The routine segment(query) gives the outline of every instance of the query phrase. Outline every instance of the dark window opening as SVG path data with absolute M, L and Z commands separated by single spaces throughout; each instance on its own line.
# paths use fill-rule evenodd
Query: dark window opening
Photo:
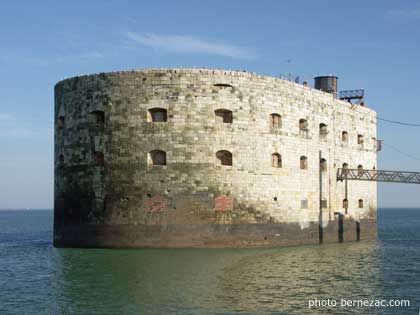
M 95 163 L 96 166 L 104 166 L 104 157 L 103 153 L 99 151 L 95 151 L 94 153 Z
M 223 87 L 221 88 L 225 87 L 224 88 L 228 87 L 233 88 L 233 86 L 229 84 L 225 83 L 218 83 L 213 85 L 216 87 Z
M 347 163 L 343 163 L 342 165 L 342 169 L 348 169 L 348 164 Z
M 161 150 L 153 150 L 149 152 L 149 165 L 155 166 L 159 166 L 166 165 L 166 152 Z
M 341 138 L 342 142 L 348 142 L 348 133 L 347 131 L 343 131 L 342 133 L 342 137 Z
M 300 119 L 299 122 L 299 130 L 305 132 L 309 131 L 308 130 L 308 123 L 306 119 Z
M 64 156 L 63 154 L 60 154 L 58 158 L 58 163 L 60 167 L 63 166 L 65 161 Z
M 308 160 L 306 156 L 301 156 L 300 159 L 300 169 L 305 170 L 309 169 L 308 168 Z
M 225 123 L 232 123 L 233 121 L 233 115 L 232 111 L 225 109 L 219 109 L 215 111 L 215 113 L 217 121 Z
M 326 199 L 322 199 L 324 200 L 321 200 L 321 207 L 324 208 L 324 209 L 328 207 L 328 203 Z
M 357 168 L 358 170 L 358 174 L 359 176 L 363 175 L 364 171 L 363 172 L 363 167 L 360 163 Z
M 282 166 L 282 162 L 281 155 L 277 153 L 273 153 L 272 156 L 272 167 L 281 168 Z
M 326 159 L 322 158 L 321 160 L 320 158 L 320 168 L 321 172 L 326 172 L 327 170 L 327 163 Z
M 383 142 L 383 140 L 378 140 L 374 138 L 373 138 L 375 145 L 375 150 L 378 152 L 382 150 Z
M 359 199 L 358 202 L 358 206 L 359 208 L 363 208 L 363 199 Z
M 220 165 L 228 166 L 232 166 L 232 153 L 228 151 L 224 150 L 221 150 L 216 152 L 216 158 L 220 161 Z
M 167 120 L 167 110 L 162 108 L 152 108 L 148 110 L 148 121 L 151 122 L 166 122 Z
M 59 116 L 57 120 L 57 128 L 60 129 L 64 128 L 65 122 L 65 117 L 63 116 Z
M 281 119 L 281 115 L 274 113 L 272 114 L 270 114 L 270 124 L 271 128 L 276 129 L 282 128 L 281 127 L 282 123 Z
M 327 126 L 326 124 L 322 123 L 319 126 L 319 135 L 320 139 L 326 139 L 328 133 Z
M 97 125 L 99 126 L 103 126 L 105 121 L 105 119 L 104 112 L 99 110 L 95 110 L 97 111 L 92 111 L 91 114 L 92 122 Z
M 360 146 L 361 145 L 364 143 L 364 136 L 360 134 L 359 134 L 357 138 L 357 142 Z
M 346 209 L 348 208 L 348 200 L 347 199 L 343 199 L 343 208 Z

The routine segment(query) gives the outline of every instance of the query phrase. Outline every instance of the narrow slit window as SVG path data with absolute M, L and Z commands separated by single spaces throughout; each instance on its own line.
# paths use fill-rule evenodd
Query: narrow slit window
M 65 161 L 64 156 L 63 154 L 60 154 L 58 158 L 58 166 L 62 167 L 63 166 L 64 166 Z
M 347 209 L 348 207 L 348 200 L 347 199 L 343 199 L 343 205 L 342 205 L 344 209 Z
M 364 171 L 363 172 L 363 167 L 360 163 L 357 168 L 358 170 L 358 174 L 359 176 L 363 175 Z
M 281 155 L 278 153 L 273 153 L 272 156 L 272 167 L 279 168 L 283 167 L 282 166 L 282 162 Z
M 216 152 L 216 157 L 222 166 L 232 166 L 232 153 L 226 150 L 221 150 Z
M 327 163 L 326 159 L 322 158 L 321 160 L 320 158 L 320 168 L 321 172 L 326 172 L 327 170 Z
M 342 134 L 341 139 L 343 143 L 347 143 L 348 141 L 348 132 L 346 131 L 342 131 Z
M 375 152 L 378 152 L 382 150 L 383 143 L 383 140 L 378 140 L 374 138 L 373 138 L 375 146 L 375 148 L 373 148 L 377 151 Z
M 364 207 L 363 203 L 363 199 L 359 199 L 358 202 L 358 208 L 363 208 Z
M 357 142 L 359 145 L 363 145 L 364 141 L 364 136 L 360 134 L 358 134 L 357 138 Z
M 59 116 L 57 120 L 57 128 L 60 129 L 64 128 L 65 124 L 65 117 L 63 116 Z
M 95 151 L 94 153 L 95 163 L 96 166 L 100 166 L 100 167 L 104 166 L 104 155 L 103 153 L 99 151 Z

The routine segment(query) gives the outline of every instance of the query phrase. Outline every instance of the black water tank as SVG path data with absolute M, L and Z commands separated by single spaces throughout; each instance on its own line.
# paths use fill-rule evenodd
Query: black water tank
M 314 78 L 315 82 L 315 89 L 316 89 L 329 93 L 336 95 L 337 91 L 337 83 L 338 77 L 330 75 L 328 76 L 318 76 Z

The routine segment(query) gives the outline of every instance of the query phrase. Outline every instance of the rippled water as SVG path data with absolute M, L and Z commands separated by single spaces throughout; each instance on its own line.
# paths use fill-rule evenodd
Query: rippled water
M 174 249 L 116 250 L 56 249 L 52 247 L 52 211 L 0 211 L 0 314 L 201 314 L 417 314 L 420 300 L 420 210 L 386 209 L 379 211 L 379 241 L 308 246 L 273 249 Z M 327 307 L 308 308 L 309 299 L 324 299 L 409 299 L 412 306 L 395 308 L 377 307 Z

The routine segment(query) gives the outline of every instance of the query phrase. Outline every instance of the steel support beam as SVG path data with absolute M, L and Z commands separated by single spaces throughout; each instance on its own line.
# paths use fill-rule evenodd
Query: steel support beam
M 337 181 L 349 180 L 370 181 L 382 182 L 401 183 L 420 184 L 420 172 L 393 171 L 385 170 L 375 170 L 353 169 L 347 169 L 339 168 L 337 172 Z

